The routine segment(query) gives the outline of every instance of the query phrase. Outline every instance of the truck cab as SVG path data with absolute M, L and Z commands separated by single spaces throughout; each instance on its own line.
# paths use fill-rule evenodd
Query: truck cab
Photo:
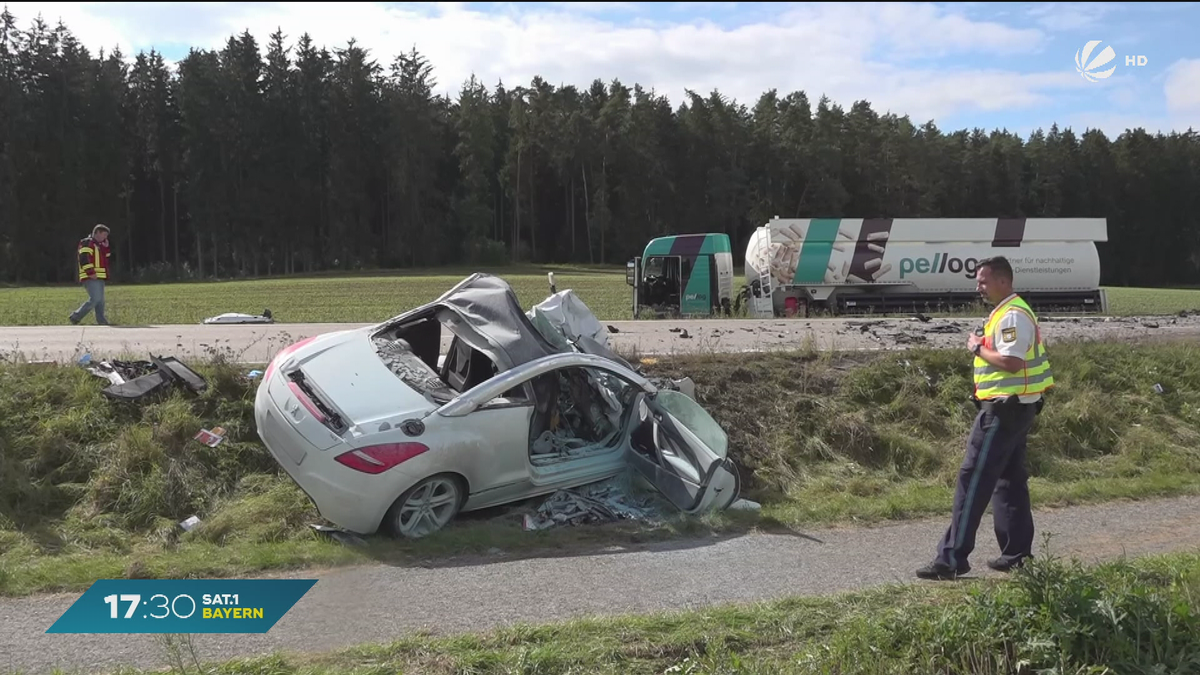
M 633 316 L 637 320 L 645 310 L 657 316 L 706 316 L 721 312 L 729 315 L 732 290 L 733 266 L 730 240 L 727 234 L 689 234 L 660 237 L 652 240 L 645 247 L 643 255 L 627 262 L 627 284 L 633 288 Z

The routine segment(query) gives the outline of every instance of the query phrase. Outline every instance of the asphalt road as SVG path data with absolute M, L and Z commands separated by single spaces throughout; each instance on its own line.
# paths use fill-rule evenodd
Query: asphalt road
M 788 595 L 822 595 L 893 582 L 946 583 L 915 580 L 912 570 L 929 560 L 946 523 L 945 517 L 872 528 L 823 529 L 785 535 L 749 535 L 732 538 L 669 542 L 558 557 L 515 559 L 498 556 L 409 567 L 374 566 L 287 575 L 319 581 L 266 635 L 194 635 L 193 642 L 201 659 L 226 659 L 281 651 L 315 653 L 370 642 L 385 642 L 422 629 L 441 634 L 487 630 L 518 622 L 540 623 L 589 615 L 608 615 L 691 608 L 723 603 L 757 601 Z M 1121 503 L 1040 512 L 1036 517 L 1039 550 L 1044 532 L 1052 533 L 1051 551 L 1060 556 L 1076 555 L 1084 562 L 1181 550 L 1200 550 L 1200 497 Z M 43 632 L 79 597 L 75 593 L 50 596 L 0 600 L 0 669 L 42 674 L 58 668 L 80 672 L 109 672 L 122 665 L 150 668 L 167 666 L 163 650 L 153 635 L 48 635 Z M 986 514 L 973 558 L 973 576 L 996 576 L 983 562 L 997 550 Z
M 609 334 L 610 347 L 655 355 L 722 352 L 745 352 L 814 347 L 819 349 L 858 350 L 902 349 L 914 346 L 948 347 L 965 345 L 968 333 L 981 324 L 981 319 L 934 319 L 924 322 L 911 318 L 897 319 L 812 319 L 652 321 L 617 321 L 605 323 L 618 331 Z M 196 360 L 217 349 L 238 362 L 263 363 L 287 344 L 321 333 L 366 325 L 360 324 L 201 325 L 146 326 L 77 326 L 0 327 L 0 357 L 19 357 L 29 360 L 72 361 L 89 352 L 94 359 L 125 356 L 145 358 L 148 352 Z M 1200 338 L 1200 315 L 1158 317 L 1051 319 L 1043 320 L 1044 336 L 1051 342 L 1058 339 L 1113 339 L 1122 340 Z M 443 330 L 443 350 L 449 347 L 449 332 Z

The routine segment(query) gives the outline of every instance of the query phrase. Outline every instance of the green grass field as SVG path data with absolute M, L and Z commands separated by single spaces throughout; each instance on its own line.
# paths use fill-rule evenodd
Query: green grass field
M 245 368 L 224 364 L 191 364 L 207 376 L 211 388 L 198 398 L 176 391 L 159 400 L 117 405 L 100 394 L 106 382 L 75 366 L 0 363 L 0 595 L 82 589 L 97 578 L 236 576 L 280 568 L 384 561 L 398 564 L 447 555 L 486 553 L 491 547 L 531 556 L 557 550 L 584 551 L 656 539 L 758 528 L 790 532 L 817 524 L 856 523 L 947 514 L 973 408 L 966 401 L 971 365 L 958 351 L 915 350 L 901 354 L 772 353 L 748 359 L 738 355 L 698 355 L 645 360 L 651 375 L 689 375 L 697 382 L 697 398 L 727 431 L 743 483 L 743 496 L 763 504 L 760 513 L 736 511 L 693 519 L 669 512 L 662 526 L 631 522 L 530 532 L 521 529 L 521 513 L 542 501 L 465 515 L 443 531 L 415 543 L 373 537 L 368 547 L 345 547 L 315 534 L 307 524 L 321 522 L 311 505 L 258 442 L 252 412 L 256 381 L 244 378 Z M 1200 492 L 1200 346 L 1188 343 L 1137 345 L 1058 345 L 1052 353 L 1058 385 L 1030 440 L 1031 493 L 1037 507 Z M 227 440 L 214 449 L 192 440 L 198 430 L 220 425 L 227 429 Z M 177 524 L 195 514 L 202 526 L 185 533 Z
M 109 319 L 124 325 L 169 324 L 195 324 L 210 316 L 227 312 L 259 313 L 269 308 L 279 323 L 374 323 L 433 299 L 476 269 L 460 269 L 420 270 L 368 276 L 313 276 L 242 281 L 139 285 L 112 284 L 106 291 Z M 484 270 L 502 276 L 512 285 L 523 307 L 528 308 L 548 295 L 547 272 L 554 271 L 558 290 L 573 288 L 601 321 L 631 320 L 631 288 L 625 284 L 624 267 L 519 267 Z M 8 288 L 0 290 L 0 325 L 67 325 L 67 315 L 86 298 L 82 288 L 75 286 Z M 1114 315 L 1173 314 L 1183 310 L 1200 310 L 1200 290 L 1110 288 L 1110 306 Z M 736 270 L 735 289 L 743 283 L 742 270 Z

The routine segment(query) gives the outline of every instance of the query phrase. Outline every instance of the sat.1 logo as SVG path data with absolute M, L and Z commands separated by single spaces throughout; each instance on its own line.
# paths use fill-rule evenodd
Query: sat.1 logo
M 1116 58 L 1116 53 L 1112 46 L 1108 45 L 1090 60 L 1093 52 L 1102 41 L 1098 40 L 1093 40 L 1086 43 L 1084 47 L 1076 52 L 1075 59 L 1076 71 L 1089 82 L 1095 82 L 1110 77 L 1115 71 L 1118 64 L 1114 63 L 1105 70 L 1097 70 L 1108 64 Z M 1125 55 L 1125 66 L 1145 66 L 1149 59 L 1144 55 Z

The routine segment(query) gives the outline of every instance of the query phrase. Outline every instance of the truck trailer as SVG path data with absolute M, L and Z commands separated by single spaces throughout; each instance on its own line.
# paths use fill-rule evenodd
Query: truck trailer
M 1013 266 L 1015 288 L 1037 312 L 1108 313 L 1107 297 L 1100 285 L 1100 264 L 1096 242 L 1107 241 L 1107 224 L 1104 218 L 781 219 L 777 217 L 755 230 L 747 246 L 745 267 L 750 313 L 756 317 L 803 314 L 817 308 L 836 314 L 877 312 L 948 311 L 980 302 L 974 274 L 978 261 L 993 256 L 1006 256 Z
M 1096 243 L 1107 241 L 1107 222 L 1102 218 L 783 219 L 776 217 L 753 232 L 744 257 L 746 285 L 735 299 L 732 292 L 733 265 L 729 237 L 724 234 L 690 234 L 656 238 L 648 243 L 642 255 L 627 263 L 627 283 L 633 287 L 633 318 L 638 318 L 649 309 L 655 315 L 727 315 L 745 300 L 751 317 L 807 316 L 814 311 L 843 314 L 950 311 L 980 302 L 974 281 L 977 261 L 1001 254 L 1009 259 L 1014 269 L 1016 289 L 1038 313 L 1108 313 L 1107 295 L 1100 287 L 1100 266 Z

